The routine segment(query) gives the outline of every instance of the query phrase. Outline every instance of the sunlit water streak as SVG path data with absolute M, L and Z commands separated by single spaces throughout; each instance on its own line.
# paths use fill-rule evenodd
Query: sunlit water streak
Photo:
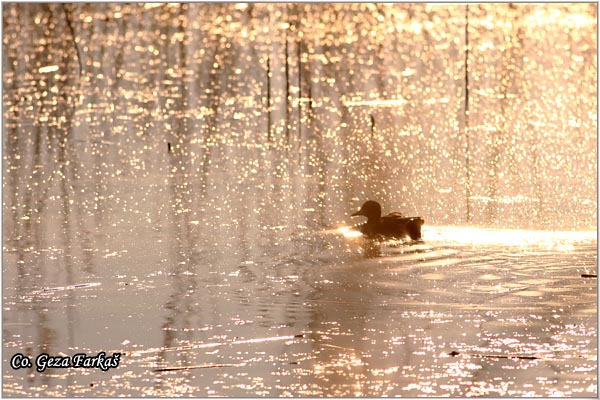
M 597 231 L 554 231 L 483 228 L 460 226 L 423 226 L 422 231 L 429 242 L 436 242 L 459 245 L 483 246 L 487 245 L 528 247 L 533 246 L 541 246 L 549 250 L 565 251 L 574 250 L 574 243 L 588 243 L 594 241 L 597 237 Z M 343 226 L 335 230 L 325 231 L 329 233 L 338 233 L 347 238 L 362 238 L 362 233 L 351 226 Z M 395 243 L 393 239 L 388 243 Z
M 517 246 L 521 247 L 536 246 L 540 246 L 550 250 L 565 251 L 574 250 L 574 244 L 579 243 L 589 243 L 594 241 L 597 237 L 597 231 L 553 231 L 531 230 L 499 229 L 464 227 L 424 227 L 423 231 L 427 238 L 432 241 L 438 241 L 448 243 L 478 246 L 492 245 L 505 246 Z

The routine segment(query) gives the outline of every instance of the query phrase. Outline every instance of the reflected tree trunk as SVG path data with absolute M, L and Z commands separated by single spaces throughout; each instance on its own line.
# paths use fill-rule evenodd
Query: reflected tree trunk
M 471 160 L 470 137 L 469 114 L 469 50 L 470 46 L 469 39 L 469 6 L 468 3 L 465 7 L 465 33 L 464 31 L 465 43 L 464 70 L 464 124 L 465 146 L 465 171 L 466 175 L 465 186 L 466 214 L 466 222 L 470 223 L 472 218 L 471 203 Z
M 64 11 L 67 24 L 72 39 L 73 45 L 76 51 L 79 68 L 79 76 L 81 77 L 84 71 L 83 69 L 82 58 L 80 50 L 78 45 L 75 32 L 73 25 L 73 9 L 71 9 L 75 7 L 75 4 L 67 4 L 63 3 L 62 7 Z
M 302 51 L 303 41 L 299 34 L 302 32 L 302 18 L 301 9 L 302 5 L 297 5 L 295 14 L 296 30 L 296 40 L 295 47 L 296 45 L 297 74 L 297 86 L 298 90 L 297 101 L 297 127 L 298 149 L 298 162 L 302 164 L 302 154 L 304 153 L 305 145 L 302 122 L 303 115 L 302 114 L 302 105 L 303 87 L 302 82 L 303 74 Z
M 509 121 L 511 117 L 509 113 L 513 108 L 514 100 L 517 96 L 518 81 L 521 71 L 523 40 L 523 25 L 520 20 L 522 15 L 514 4 L 510 2 L 506 16 L 511 19 L 510 31 L 501 33 L 500 41 L 504 41 L 505 48 L 501 53 L 501 70 L 499 78 L 500 82 L 498 125 L 491 135 L 489 165 L 490 163 L 490 179 L 487 196 L 491 199 L 487 204 L 487 217 L 488 223 L 498 223 L 498 215 L 500 174 L 502 170 L 501 164 L 505 157 L 507 144 L 514 133 L 510 127 Z M 508 37 L 508 41 L 504 40 Z
M 273 141 L 272 134 L 272 117 L 271 113 L 272 111 L 271 88 L 271 72 L 270 57 L 267 53 L 266 70 L 266 80 L 267 84 L 266 93 L 266 101 L 267 123 L 267 140 L 270 145 Z
M 290 79 L 289 62 L 290 58 L 289 51 L 289 42 L 288 33 L 290 29 L 291 24 L 292 23 L 288 22 L 288 26 L 285 30 L 285 35 L 284 39 L 285 43 L 284 65 L 285 75 L 285 123 L 284 123 L 286 143 L 289 147 L 290 141 L 290 117 L 291 113 L 290 84 Z M 289 6 L 290 5 L 286 4 L 286 11 L 289 19 Z

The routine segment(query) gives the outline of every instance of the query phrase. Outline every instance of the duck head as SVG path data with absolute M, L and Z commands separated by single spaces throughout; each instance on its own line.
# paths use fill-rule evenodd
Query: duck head
M 364 216 L 368 218 L 368 220 L 376 220 L 380 219 L 381 215 L 381 208 L 380 204 L 374 201 L 369 200 L 362 205 L 361 209 L 357 212 L 352 214 L 351 216 Z

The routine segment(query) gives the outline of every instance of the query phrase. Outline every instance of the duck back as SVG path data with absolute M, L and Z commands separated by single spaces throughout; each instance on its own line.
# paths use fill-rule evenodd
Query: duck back
M 401 213 L 395 212 L 382 217 L 379 221 L 374 223 L 372 222 L 356 225 L 355 228 L 368 237 L 373 238 L 392 238 L 401 239 L 409 236 L 412 240 L 419 240 L 422 238 L 421 231 L 421 227 L 424 223 L 424 220 L 420 217 L 403 217 Z
M 424 223 L 424 220 L 420 217 L 403 217 L 401 213 L 394 212 L 382 217 L 381 223 L 384 227 L 384 236 L 401 237 L 409 236 L 413 240 L 417 240 L 421 239 L 421 227 Z

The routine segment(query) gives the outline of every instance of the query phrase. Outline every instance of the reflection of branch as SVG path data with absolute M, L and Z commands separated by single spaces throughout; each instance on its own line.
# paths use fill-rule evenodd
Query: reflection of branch
M 225 65 L 225 62 L 220 62 L 219 55 L 219 48 L 222 36 L 218 34 L 215 39 L 215 43 L 213 55 L 213 63 L 208 65 L 213 65 L 212 69 L 210 70 L 208 82 L 211 91 L 207 99 L 208 105 L 210 112 L 206 126 L 206 132 L 203 136 L 203 152 L 201 160 L 202 171 L 201 178 L 201 183 L 202 197 L 206 196 L 207 192 L 207 182 L 210 163 L 211 151 L 211 139 L 213 128 L 216 133 L 219 113 L 220 101 L 220 97 L 222 89 L 220 82 L 221 78 L 218 71 L 214 66 L 215 64 L 220 65 Z
M 216 368 L 229 367 L 242 366 L 246 366 L 246 363 L 241 363 L 239 364 L 205 364 L 201 365 L 183 366 L 168 367 L 160 368 L 155 369 L 154 372 L 167 372 L 172 371 L 189 370 L 193 369 Z
M 302 21 L 300 14 L 300 10 L 296 9 L 297 32 L 296 45 L 297 54 L 298 72 L 297 82 L 298 86 L 298 119 L 297 124 L 299 145 L 301 149 L 303 143 L 302 138 L 302 104 L 301 102 L 303 93 L 302 90 L 302 76 L 303 78 L 302 70 L 303 66 L 302 61 L 302 40 L 300 36 Z M 299 151 L 298 156 L 300 161 L 301 155 L 301 151 Z
M 470 203 L 471 191 L 470 155 L 469 120 L 469 63 L 468 65 L 469 57 L 469 7 L 467 3 L 465 10 L 465 55 L 464 68 L 465 72 L 464 79 L 465 89 L 464 112 L 465 135 L 466 139 L 466 155 L 465 159 L 466 177 L 466 221 L 471 222 L 471 207 Z
M 286 142 L 289 146 L 289 136 L 290 134 L 289 130 L 290 124 L 290 112 L 291 114 L 290 105 L 290 94 L 289 71 L 289 58 L 288 37 L 289 27 L 285 31 L 285 97 L 286 113 L 285 122 Z M 286 15 L 289 22 L 289 5 L 286 4 Z
M 509 354 L 508 355 L 502 354 L 477 354 L 463 354 L 470 357 L 485 358 L 509 359 L 533 360 L 539 359 L 550 360 L 556 360 L 553 358 L 547 358 L 538 356 L 530 355 L 521 355 L 515 354 L 517 355 Z M 453 351 L 447 354 L 451 355 L 450 356 L 454 357 L 461 354 L 457 351 Z
M 500 106 L 500 123 L 498 128 L 491 133 L 490 156 L 490 168 L 492 172 L 490 186 L 488 189 L 488 195 L 492 200 L 487 204 L 489 222 L 493 223 L 497 223 L 498 205 L 497 198 L 499 186 L 499 178 L 500 164 L 506 154 L 506 143 L 508 142 L 509 136 L 507 109 L 512 105 L 509 94 L 514 83 L 517 79 L 517 73 L 520 70 L 516 64 L 512 64 L 513 60 L 518 60 L 520 59 L 517 53 L 520 48 L 522 25 L 519 20 L 520 16 L 517 12 L 516 6 L 512 3 L 508 5 L 510 11 L 507 15 L 507 19 L 511 17 L 512 23 L 512 27 L 510 31 L 505 33 L 505 37 L 510 38 L 505 51 L 501 53 L 500 60 L 500 67 L 502 71 L 500 74 L 501 96 L 499 100 Z M 514 27 L 518 27 L 515 34 Z
M 63 9 L 65 13 L 66 21 L 70 31 L 72 37 L 73 43 L 77 53 L 77 58 L 79 66 L 79 76 L 80 78 L 83 71 L 82 60 L 82 59 L 80 51 L 75 38 L 75 34 L 74 29 L 72 23 L 72 12 L 68 10 L 67 5 L 68 4 L 63 4 Z
M 271 126 L 272 122 L 271 109 L 271 78 L 270 61 L 270 57 L 268 53 L 267 55 L 267 98 L 267 136 L 268 142 L 271 143 L 272 141 L 272 137 Z
M 158 348 L 151 348 L 142 350 L 126 351 L 118 349 L 112 352 L 121 352 L 129 356 L 139 356 L 145 354 L 149 354 L 163 352 L 180 352 L 205 348 L 210 348 L 233 345 L 244 344 L 265 343 L 279 341 L 287 341 L 297 339 L 302 339 L 306 337 L 302 332 L 301 334 L 267 337 L 261 338 L 241 339 L 221 342 L 199 343 L 178 346 Z

